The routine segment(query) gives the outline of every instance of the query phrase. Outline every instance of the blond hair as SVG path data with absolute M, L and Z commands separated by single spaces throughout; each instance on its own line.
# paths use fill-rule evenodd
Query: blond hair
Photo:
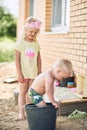
M 25 20 L 25 24 L 26 22 L 30 23 L 38 21 L 42 22 L 38 19 L 33 17 L 27 17 Z
M 22 39 L 26 38 L 25 37 L 25 33 L 26 29 L 27 29 L 25 25 L 28 23 L 31 24 L 29 23 L 38 22 L 41 24 L 41 21 L 38 19 L 31 17 L 29 17 L 25 19 L 25 21 L 22 34 Z M 35 41 L 37 41 L 36 38 Z M 39 28 L 38 29 L 39 31 Z
M 66 72 L 70 73 L 71 76 L 73 73 L 73 69 L 71 61 L 70 61 L 66 59 L 62 59 L 58 60 L 53 66 L 53 69 L 57 69 L 58 67 L 62 69 L 63 72 L 68 73 Z

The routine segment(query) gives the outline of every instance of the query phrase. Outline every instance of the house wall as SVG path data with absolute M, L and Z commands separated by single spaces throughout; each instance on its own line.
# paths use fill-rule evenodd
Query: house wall
M 27 17 L 28 15 L 29 17 L 29 0 L 19 0 L 19 5 L 18 16 L 17 29 L 17 37 L 18 39 L 21 35 L 23 29 L 24 21 Z
M 39 40 L 38 38 L 41 47 L 42 65 L 42 69 L 44 70 L 49 69 L 56 60 L 60 58 L 67 58 L 72 61 L 73 66 L 76 73 L 79 73 L 83 75 L 87 75 L 87 0 L 70 0 L 70 29 L 68 33 L 66 34 L 58 34 L 48 33 L 46 32 L 50 32 L 51 20 L 51 12 L 52 8 L 51 4 L 51 0 L 35 0 L 34 9 L 34 16 L 42 20 L 42 25 L 41 30 L 39 36 Z M 24 11 L 23 14 L 20 14 L 19 19 L 25 19 L 25 16 L 29 16 L 29 14 L 27 14 L 28 8 L 27 3 L 30 1 L 24 0 L 18 0 L 20 1 L 22 5 L 19 7 L 23 9 L 24 7 Z M 24 1 L 26 1 L 26 5 L 25 6 Z M 19 11 L 20 13 L 20 10 Z

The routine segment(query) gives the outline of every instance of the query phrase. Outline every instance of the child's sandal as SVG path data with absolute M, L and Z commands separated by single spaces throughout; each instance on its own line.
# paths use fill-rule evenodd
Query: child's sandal
M 68 117 L 69 118 L 82 118 L 86 116 L 87 116 L 87 113 L 86 112 L 78 111 L 80 110 L 75 110 L 75 111 L 71 113 Z

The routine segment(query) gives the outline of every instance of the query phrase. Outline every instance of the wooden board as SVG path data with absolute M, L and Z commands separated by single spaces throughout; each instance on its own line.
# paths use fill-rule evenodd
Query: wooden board
M 76 99 L 64 100 L 60 100 L 60 102 L 64 104 L 74 103 L 77 102 L 75 103 L 82 102 L 87 102 L 87 99 L 82 99 L 78 98 Z
M 76 109 L 80 111 L 82 111 L 87 112 L 87 101 L 85 102 L 86 101 L 82 102 L 84 101 L 81 101 L 77 102 L 73 102 L 69 103 L 71 102 L 67 103 L 63 103 L 59 102 L 58 115 L 61 116 L 68 116 L 70 114 Z
M 83 87 L 83 98 L 87 98 L 87 77 L 85 77 Z
M 5 83 L 12 83 L 17 82 L 17 79 L 14 77 L 9 77 L 5 79 L 4 82 Z

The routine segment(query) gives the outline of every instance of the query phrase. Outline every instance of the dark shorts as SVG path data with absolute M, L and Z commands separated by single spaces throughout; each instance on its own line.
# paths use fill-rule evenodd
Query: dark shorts
M 30 87 L 28 94 L 34 104 L 38 104 L 39 103 L 42 101 L 43 101 L 43 97 L 33 89 L 31 88 Z

